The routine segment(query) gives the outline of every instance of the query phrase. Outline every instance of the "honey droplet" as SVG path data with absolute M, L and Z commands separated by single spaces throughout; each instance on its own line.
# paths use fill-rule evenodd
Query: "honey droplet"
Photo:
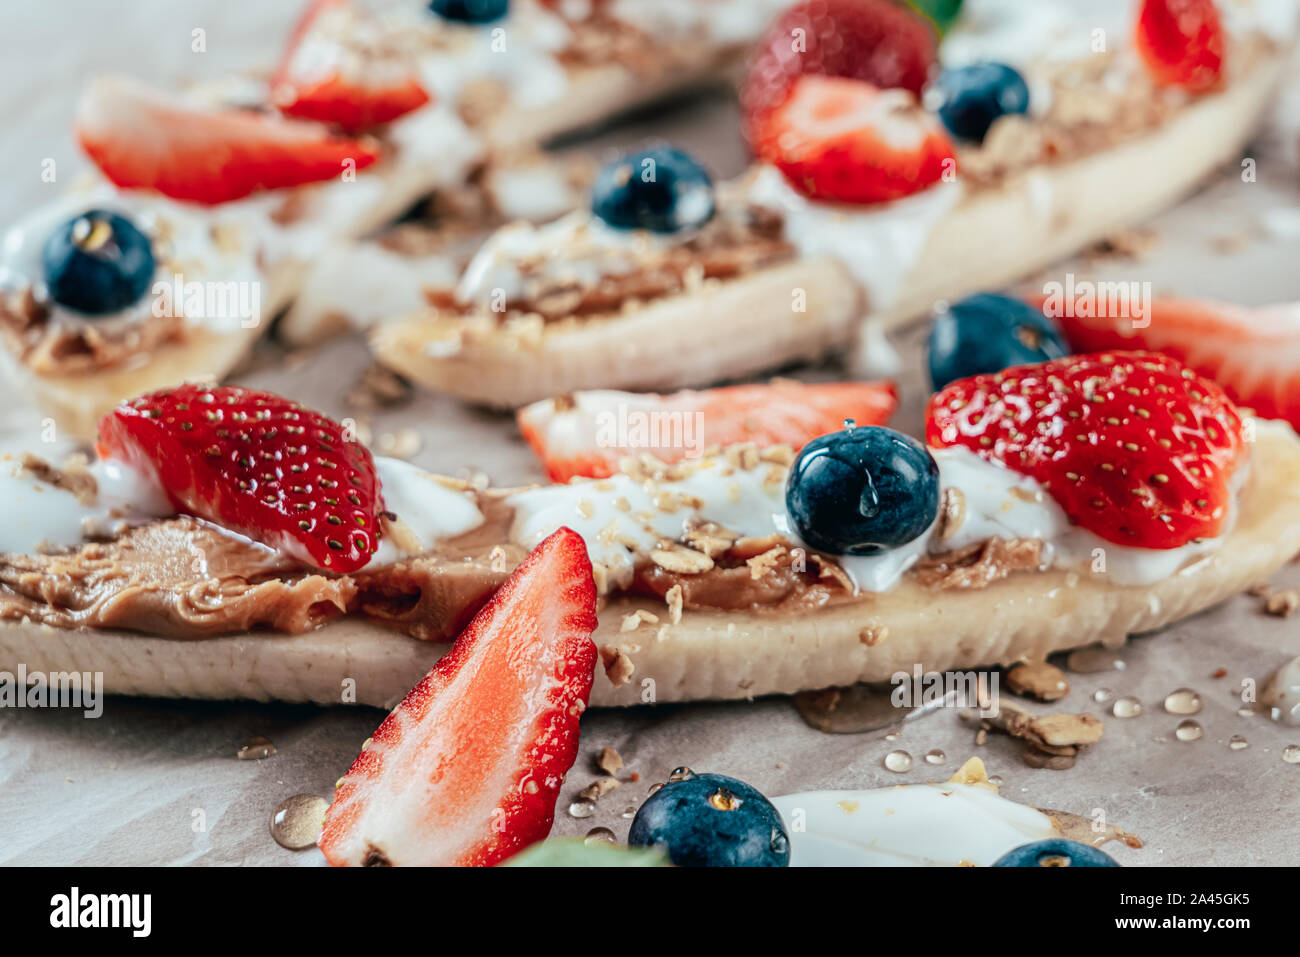
M 1231 750 L 1243 750 L 1249 747 L 1249 743 L 1242 735 L 1233 735 L 1229 740 L 1228 745 Z
M 1196 721 L 1188 719 L 1181 722 L 1176 728 L 1175 733 L 1178 740 L 1188 742 L 1199 740 L 1203 737 L 1204 731 L 1202 726 Z
M 568 812 L 570 816 L 578 819 L 590 817 L 595 814 L 596 806 L 594 801 L 584 798 L 580 798 L 575 800 L 569 805 Z
M 1300 745 L 1291 744 L 1283 748 L 1282 753 L 1282 760 L 1287 763 L 1292 764 L 1300 764 Z
M 884 758 L 883 763 L 888 770 L 897 773 L 904 773 L 911 770 L 913 763 L 913 758 L 908 752 L 901 750 L 890 751 Z
M 938 765 L 944 763 L 946 759 L 946 753 L 940 749 L 934 749 L 926 753 L 925 758 L 926 762 L 933 765 Z
M 329 803 L 324 799 L 313 794 L 298 794 L 285 799 L 274 809 L 269 826 L 271 835 L 280 846 L 292 850 L 299 850 L 311 847 L 316 844 Z
M 1143 712 L 1143 705 L 1137 698 L 1130 696 L 1124 696 L 1115 700 L 1112 709 L 1112 714 L 1118 718 L 1132 718 L 1140 716 Z
M 237 750 L 236 757 L 240 760 L 261 760 L 276 754 L 276 747 L 269 739 L 259 736 L 254 736 L 245 740 Z
M 1168 713 L 1178 715 L 1191 715 L 1199 713 L 1202 708 L 1202 701 L 1200 695 L 1195 690 L 1187 688 L 1180 688 L 1170 693 L 1164 700 L 1164 708 Z
M 596 844 L 615 844 L 617 841 L 616 836 L 612 830 L 606 827 L 596 827 L 589 831 L 584 838 L 584 842 L 589 845 Z

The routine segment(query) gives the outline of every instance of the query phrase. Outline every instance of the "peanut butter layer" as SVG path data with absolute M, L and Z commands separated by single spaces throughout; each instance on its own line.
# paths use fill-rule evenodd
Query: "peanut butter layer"
M 182 340 L 186 334 L 186 323 L 181 317 L 156 317 L 61 321 L 55 319 L 49 305 L 37 301 L 30 288 L 0 296 L 0 336 L 13 355 L 35 373 L 43 375 L 66 375 L 93 372 L 127 363 L 136 357 L 148 355 L 162 345 Z

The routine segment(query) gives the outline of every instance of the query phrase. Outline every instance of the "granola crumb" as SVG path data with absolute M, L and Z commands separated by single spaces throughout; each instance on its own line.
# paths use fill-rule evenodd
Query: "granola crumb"
M 624 767 L 624 763 L 622 757 L 615 748 L 609 746 L 603 748 L 597 758 L 596 764 L 602 770 L 612 776 Z
M 1288 617 L 1300 607 L 1300 589 L 1291 588 L 1274 592 L 1266 597 L 1264 604 L 1265 610 L 1268 614 L 1278 617 Z
M 665 601 L 669 611 L 669 621 L 674 625 L 680 623 L 684 604 L 684 598 L 683 587 L 679 584 L 674 584 L 665 595 Z
M 1060 669 L 1046 662 L 1018 664 L 1007 673 L 1006 678 L 1009 690 L 1014 694 L 1031 697 L 1044 701 L 1055 701 L 1067 695 L 1070 689 L 1067 677 Z
M 635 669 L 635 665 L 622 649 L 608 645 L 600 646 L 599 651 L 604 669 L 607 677 L 615 687 L 620 687 L 629 681 Z
M 889 630 L 887 625 L 870 625 L 862 628 L 859 632 L 859 639 L 860 643 L 869 647 L 874 647 L 887 639 L 889 635 Z
M 593 802 L 598 800 L 605 794 L 621 786 L 622 781 L 610 776 L 597 779 L 579 792 L 579 797 Z

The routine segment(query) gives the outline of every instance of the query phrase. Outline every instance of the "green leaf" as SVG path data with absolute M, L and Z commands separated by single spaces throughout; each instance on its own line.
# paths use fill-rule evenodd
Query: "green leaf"
M 941 37 L 945 35 L 955 22 L 961 10 L 962 0 L 904 0 L 905 4 L 920 14 L 934 25 Z
M 504 862 L 502 866 L 537 867 L 664 867 L 671 866 L 665 853 L 657 848 L 631 848 L 602 842 L 589 844 L 580 838 L 553 838 L 533 845 Z

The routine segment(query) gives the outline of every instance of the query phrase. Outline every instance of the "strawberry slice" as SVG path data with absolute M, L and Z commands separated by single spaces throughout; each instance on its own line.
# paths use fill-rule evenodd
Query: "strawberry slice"
M 347 169 L 361 170 L 379 159 L 377 147 L 368 141 L 332 136 L 321 126 L 238 109 L 205 109 L 168 96 L 135 81 L 122 78 L 101 78 L 90 83 L 78 106 L 75 131 L 82 148 L 109 180 L 120 187 L 151 189 L 175 199 L 214 204 L 238 199 L 263 189 L 275 189 L 332 179 Z
M 1165 550 L 1220 534 L 1231 503 L 1230 478 L 1247 453 L 1239 413 L 1220 387 L 1166 356 L 1144 352 L 1105 352 L 1010 368 L 999 373 L 957 380 L 932 397 L 927 412 L 927 439 L 932 447 L 966 446 L 981 457 L 1038 480 L 1074 522 L 1112 543 Z
M 1214 0 L 1144 0 L 1139 13 L 1135 38 L 1136 47 L 1154 79 L 1161 85 L 1182 87 L 1193 92 L 1203 92 L 1217 85 L 1221 77 L 1225 35 Z
M 342 574 L 365 566 L 379 544 L 382 503 L 371 453 L 335 422 L 292 401 L 273 394 L 229 386 L 215 388 L 187 385 L 129 400 L 100 420 L 98 448 L 101 456 L 125 461 L 156 477 L 178 511 L 212 521 L 286 553 L 309 566 Z
M 911 94 L 900 90 L 883 91 L 859 80 L 805 75 L 796 81 L 788 99 L 762 122 L 753 144 L 758 155 L 777 166 L 795 189 L 813 198 L 852 203 L 870 203 L 891 200 L 913 194 L 939 181 L 949 165 L 955 163 L 953 145 L 936 117 L 922 109 Z
M 1145 327 L 1135 327 L 1131 319 L 1111 315 L 1079 316 L 1071 309 L 1055 319 L 1075 351 L 1086 352 L 1120 349 L 1140 349 L 1167 354 L 1205 377 L 1215 380 L 1238 405 L 1252 409 L 1259 417 L 1284 419 L 1300 430 L 1300 303 L 1281 304 L 1252 309 L 1219 302 L 1159 297 L 1151 303 Z
M 285 54 L 271 82 L 271 100 L 284 114 L 336 125 L 350 132 L 367 129 L 393 120 L 430 102 L 430 97 L 409 65 L 393 50 L 391 41 L 365 12 L 347 0 L 313 0 L 295 28 Z
M 741 92 L 741 103 L 751 143 L 768 113 L 784 101 L 799 77 L 807 75 L 836 76 L 867 82 L 880 89 L 901 88 L 919 96 L 936 62 L 936 36 L 931 26 L 913 12 L 890 0 L 807 0 L 793 5 L 774 21 L 757 44 Z
M 560 787 L 576 756 L 580 718 L 590 695 L 595 665 L 596 590 L 584 540 L 569 528 L 561 528 L 538 545 L 457 638 L 452 648 L 387 717 L 342 780 L 324 820 L 319 846 L 332 865 L 493 865 L 549 834 Z
M 517 419 L 522 434 L 543 462 L 552 481 L 565 482 L 576 476 L 600 478 L 613 475 L 622 457 L 647 452 L 670 464 L 710 447 L 744 443 L 766 446 L 787 444 L 797 450 L 813 438 L 842 428 L 845 418 L 862 425 L 886 423 L 898 404 L 893 382 L 806 384 L 790 380 L 775 380 L 768 384 L 743 385 L 698 391 L 686 390 L 667 395 L 603 391 L 580 392 L 557 399 L 541 401 L 518 410 Z

